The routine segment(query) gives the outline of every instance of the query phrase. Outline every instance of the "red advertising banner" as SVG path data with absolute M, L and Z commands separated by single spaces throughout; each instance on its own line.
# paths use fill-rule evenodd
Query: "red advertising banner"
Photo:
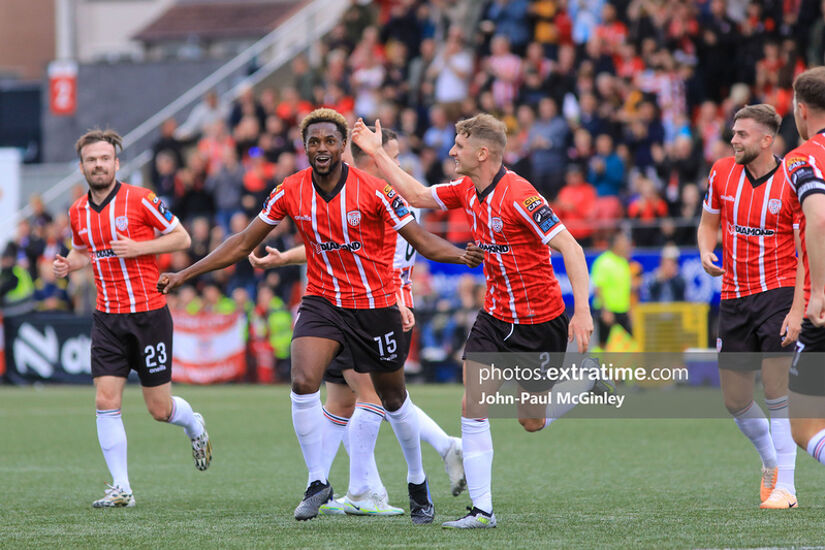
M 240 380 L 245 376 L 246 370 L 245 345 L 245 316 L 239 313 L 229 314 L 201 314 L 191 315 L 184 312 L 173 311 L 174 328 L 172 380 L 176 382 L 194 384 L 208 384 Z
M 70 116 L 75 114 L 77 106 L 77 65 L 74 61 L 62 60 L 51 62 L 48 67 L 49 83 L 49 98 L 50 110 L 53 115 L 60 116 Z

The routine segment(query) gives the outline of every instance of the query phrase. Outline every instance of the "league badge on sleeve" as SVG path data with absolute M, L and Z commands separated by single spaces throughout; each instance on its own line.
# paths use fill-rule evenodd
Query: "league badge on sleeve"
M 532 214 L 533 219 L 542 231 L 546 233 L 559 222 L 558 218 L 549 206 L 545 205 Z
M 407 215 L 409 211 L 405 203 L 401 197 L 396 196 L 393 200 L 391 205 L 393 210 L 394 210 L 396 215 L 401 218 Z

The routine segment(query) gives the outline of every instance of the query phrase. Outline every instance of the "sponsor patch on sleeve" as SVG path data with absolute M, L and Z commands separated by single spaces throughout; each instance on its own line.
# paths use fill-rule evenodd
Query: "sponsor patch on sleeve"
M 391 206 L 397 217 L 402 218 L 408 214 L 409 210 L 404 200 L 400 196 L 396 196 L 392 201 Z
M 548 205 L 543 205 L 531 215 L 533 219 L 540 228 L 542 232 L 546 233 L 559 222 L 559 219 Z
M 157 206 L 158 210 L 161 214 L 167 221 L 171 222 L 174 216 L 165 206 L 162 201 L 158 201 Z
M 383 193 L 389 198 L 393 198 L 396 194 L 395 190 L 388 184 L 383 188 Z
M 531 212 L 537 208 L 544 203 L 542 197 L 537 195 L 533 195 L 525 199 L 523 203 L 528 212 Z
M 807 164 L 807 160 L 804 156 L 794 155 L 796 156 L 791 156 L 786 159 L 786 166 L 788 171 L 791 172 L 798 168 Z

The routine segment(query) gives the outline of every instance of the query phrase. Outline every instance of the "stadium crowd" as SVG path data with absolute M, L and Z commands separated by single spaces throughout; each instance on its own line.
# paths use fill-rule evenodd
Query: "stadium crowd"
M 191 232 L 192 248 L 162 258 L 161 271 L 177 271 L 208 254 L 229 234 L 240 230 L 256 215 L 269 190 L 287 175 L 307 166 L 298 128 L 301 118 L 319 105 L 334 108 L 352 122 L 359 116 L 399 131 L 402 167 L 430 185 L 452 179 L 454 166 L 449 156 L 456 121 L 486 111 L 502 119 L 510 129 L 505 165 L 531 180 L 583 246 L 604 249 L 617 228 L 631 226 L 634 246 L 694 246 L 707 170 L 716 159 L 731 154 L 729 142 L 733 113 L 746 104 L 769 102 L 783 118 L 775 153 L 781 156 L 798 142 L 791 109 L 793 76 L 825 60 L 825 4 L 804 0 L 750 2 L 743 0 L 385 0 L 371 3 L 355 1 L 320 47 L 317 67 L 301 54 L 292 61 L 290 78 L 283 87 L 246 88 L 231 104 L 210 91 L 185 121 L 166 120 L 154 148 L 148 183 Z M 31 198 L 35 214 L 20 223 L 16 237 L 3 253 L 0 292 L 9 306 L 8 294 L 20 289 L 5 282 L 12 271 L 27 270 L 37 309 L 92 313 L 95 291 L 89 270 L 73 274 L 69 282 L 54 280 L 50 266 L 55 253 L 64 253 L 70 236 L 66 213 L 48 213 L 37 196 Z M 260 273 L 243 261 L 232 268 L 206 276 L 174 298 L 171 306 L 191 311 L 255 310 L 263 327 L 300 298 L 301 269 L 295 267 Z M 455 351 L 471 323 L 462 312 L 478 310 L 478 289 L 466 280 L 452 296 L 439 296 L 422 268 L 416 280 L 422 318 L 434 320 L 421 330 L 422 348 L 437 358 L 439 349 Z M 459 244 L 470 239 L 462 213 L 427 213 L 426 227 Z M 297 243 L 288 223 L 280 225 L 269 244 L 283 250 Z M 78 186 L 68 206 L 86 186 Z

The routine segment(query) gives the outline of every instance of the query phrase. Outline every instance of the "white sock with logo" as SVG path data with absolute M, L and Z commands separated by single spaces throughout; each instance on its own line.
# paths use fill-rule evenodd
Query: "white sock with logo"
M 776 486 L 784 488 L 795 495 L 795 487 L 794 478 L 797 447 L 792 437 L 790 423 L 788 416 L 788 395 L 774 399 L 766 399 L 766 403 L 770 416 L 771 435 L 776 454 L 778 470 Z
M 113 480 L 112 485 L 118 487 L 131 494 L 131 489 L 128 477 L 127 460 L 127 440 L 120 409 L 111 410 L 96 410 L 96 423 L 99 442 L 104 458 Z
M 463 460 L 468 490 L 473 506 L 489 514 L 492 513 L 491 479 L 492 475 L 493 448 L 489 420 L 485 419 L 473 419 L 462 417 L 461 422 L 462 434 Z
M 186 434 L 190 439 L 194 439 L 203 434 L 204 430 L 203 426 L 195 417 L 192 408 L 188 402 L 182 398 L 177 396 L 172 396 L 173 408 L 168 423 L 183 427 Z
M 777 457 L 773 441 L 771 437 L 769 421 L 760 407 L 753 400 L 746 408 L 734 414 L 734 419 L 741 432 L 752 442 L 760 456 L 764 467 L 769 468 L 773 468 L 777 466 Z
M 324 483 L 328 480 L 325 475 L 322 457 L 322 428 L 323 418 L 320 391 L 314 393 L 301 395 L 291 392 L 292 414 L 293 425 L 308 471 L 308 485 L 314 481 L 319 480 Z

